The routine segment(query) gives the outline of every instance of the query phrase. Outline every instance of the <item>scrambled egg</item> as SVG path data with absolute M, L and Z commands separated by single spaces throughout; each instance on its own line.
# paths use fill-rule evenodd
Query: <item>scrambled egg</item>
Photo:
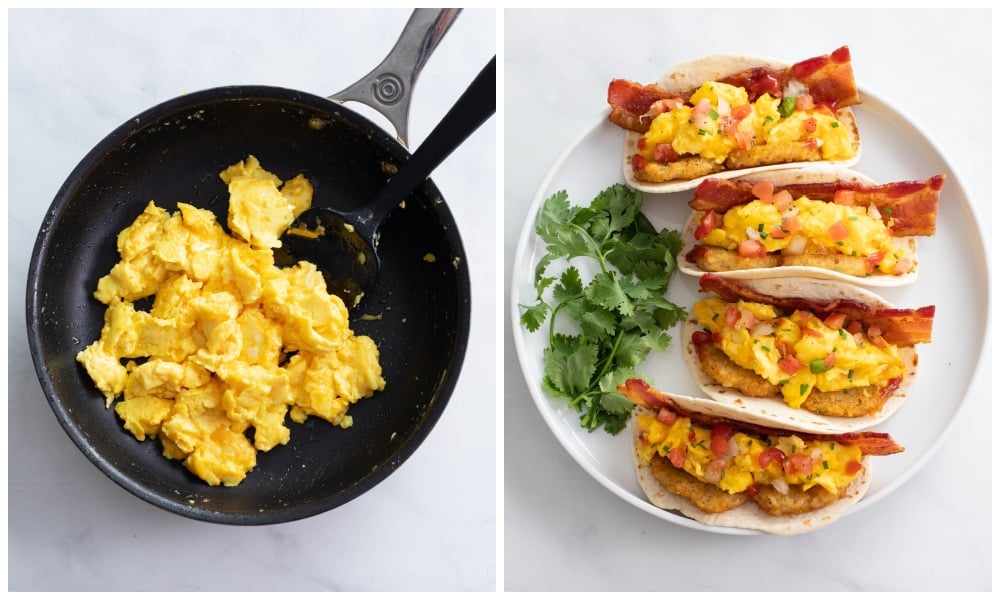
M 860 206 L 813 200 L 801 195 L 783 210 L 773 203 L 756 200 L 728 210 L 723 217 L 719 226 L 699 241 L 704 244 L 736 251 L 742 241 L 753 239 L 761 242 L 768 253 L 777 252 L 786 253 L 798 237 L 804 237 L 806 244 L 799 243 L 796 254 L 822 254 L 831 253 L 869 258 L 874 269 L 887 274 L 894 274 L 907 254 L 904 250 L 895 246 L 893 235 L 879 214 L 871 214 L 871 209 Z
M 814 440 L 806 441 L 795 435 L 756 437 L 734 431 L 722 448 L 716 447 L 713 452 L 712 428 L 692 423 L 689 417 L 677 417 L 670 426 L 659 420 L 651 413 L 638 416 L 638 423 L 645 436 L 639 451 L 647 465 L 654 454 L 669 458 L 675 467 L 681 468 L 701 481 L 713 483 L 726 492 L 737 493 L 745 491 L 752 485 L 772 485 L 781 480 L 790 485 L 799 486 L 804 491 L 819 485 L 835 495 L 850 485 L 860 469 L 862 454 L 859 447 L 835 442 Z
M 836 391 L 872 385 L 885 386 L 889 380 L 906 374 L 905 364 L 894 344 L 874 344 L 861 332 L 851 334 L 842 327 L 832 327 L 811 313 L 799 310 L 787 316 L 778 315 L 772 306 L 744 301 L 728 304 L 716 296 L 697 301 L 693 310 L 698 323 L 713 333 L 721 350 L 737 365 L 751 370 L 773 384 L 780 386 L 784 401 L 793 408 L 799 408 L 813 390 Z
M 819 107 L 797 110 L 766 93 L 750 104 L 745 88 L 717 82 L 705 82 L 690 98 L 689 103 L 657 115 L 638 146 L 640 155 L 648 161 L 655 160 L 657 144 L 670 144 L 675 153 L 698 155 L 721 164 L 734 152 L 764 145 L 780 146 L 788 143 L 813 140 L 818 145 L 824 160 L 845 160 L 855 155 L 854 141 L 848 127 L 843 126 L 828 108 Z M 785 102 L 791 100 L 794 104 L 794 97 L 786 97 Z
M 121 259 L 98 284 L 95 298 L 108 305 L 100 338 L 76 356 L 111 406 L 120 395 L 124 398 L 113 407 L 129 432 L 140 442 L 149 437 L 161 440 L 165 457 L 182 461 L 189 470 L 211 485 L 237 485 L 256 464 L 256 453 L 288 443 L 290 435 L 285 416 L 300 424 L 313 415 L 345 428 L 351 426 L 350 405 L 384 388 L 378 350 L 371 338 L 353 335 L 343 301 L 327 292 L 325 280 L 314 265 L 304 261 L 290 268 L 275 267 L 272 249 L 281 245 L 280 235 L 312 202 L 312 187 L 302 174 L 285 182 L 263 169 L 253 155 L 220 173 L 230 190 L 228 225 L 234 236 L 228 235 L 211 212 L 181 202 L 173 215 L 151 202 L 132 224 L 118 235 L 117 244 Z M 138 309 L 134 302 L 153 297 L 149 311 Z

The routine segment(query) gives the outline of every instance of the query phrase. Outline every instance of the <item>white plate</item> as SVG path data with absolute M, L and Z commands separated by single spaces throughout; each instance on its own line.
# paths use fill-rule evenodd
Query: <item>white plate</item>
M 921 129 L 888 103 L 862 89 L 863 103 L 854 108 L 866 152 L 854 169 L 878 181 L 920 180 L 942 172 L 947 175 L 940 202 L 936 236 L 921 240 L 921 275 L 914 284 L 900 288 L 878 290 L 879 295 L 901 308 L 936 304 L 933 342 L 920 346 L 920 368 L 908 403 L 879 427 L 907 449 L 903 453 L 874 460 L 872 487 L 851 512 L 876 504 L 919 470 L 943 443 L 979 363 L 988 326 L 988 278 L 982 232 L 958 176 Z M 579 425 L 579 413 L 568 408 L 563 399 L 551 397 L 542 390 L 542 354 L 547 342 L 547 323 L 534 334 L 520 327 L 518 304 L 535 304 L 533 278 L 535 266 L 546 250 L 534 232 L 535 218 L 543 201 L 556 191 L 567 190 L 571 204 L 588 205 L 598 192 L 623 180 L 620 159 L 623 132 L 600 115 L 596 125 L 571 144 L 548 173 L 537 192 L 519 239 L 512 267 L 511 302 L 513 336 L 521 368 L 541 416 L 564 448 L 594 479 L 628 503 L 652 515 L 686 527 L 728 534 L 752 534 L 756 532 L 705 526 L 683 516 L 653 507 L 641 492 L 632 467 L 627 429 L 614 437 L 600 430 L 589 433 Z M 661 391 L 702 397 L 680 353 L 679 326 L 669 331 L 675 339 L 665 352 L 650 356 L 640 368 Z M 680 229 L 687 220 L 689 192 L 670 194 L 645 194 L 643 211 L 655 227 Z M 677 272 L 666 295 L 674 303 L 689 308 L 699 296 L 696 278 Z M 551 274 L 565 265 L 552 264 Z

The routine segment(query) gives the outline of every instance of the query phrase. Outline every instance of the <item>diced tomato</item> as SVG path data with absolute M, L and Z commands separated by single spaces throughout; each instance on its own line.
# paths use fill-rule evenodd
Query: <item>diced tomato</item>
M 697 241 L 702 239 L 718 227 L 719 215 L 713 211 L 706 211 L 700 220 L 694 234 Z
M 849 334 L 854 335 L 862 331 L 862 323 L 857 320 L 851 320 L 847 325 L 845 329 Z
M 717 424 L 712 428 L 710 436 L 710 449 L 713 455 L 717 457 L 722 457 L 728 454 L 730 438 L 732 437 L 733 431 L 731 427 L 725 424 Z
M 803 126 L 806 132 L 810 133 L 815 132 L 818 126 L 817 120 L 814 118 L 808 118 L 803 121 Z
M 834 367 L 836 363 L 836 356 L 834 352 L 830 352 L 824 359 L 824 365 L 828 370 Z
M 688 441 L 693 444 L 696 442 L 697 438 L 695 432 L 691 430 L 688 435 Z
M 767 249 L 761 241 L 757 240 L 748 239 L 740 242 L 737 250 L 739 255 L 746 258 L 761 258 L 767 255 Z
M 719 122 L 719 128 L 725 135 L 734 136 L 738 130 L 739 120 L 730 115 L 720 117 Z
M 756 484 L 750 483 L 752 484 L 748 485 L 745 491 L 751 498 L 756 497 L 759 493 L 759 489 Z
M 672 411 L 665 407 L 661 407 L 657 415 L 657 420 L 667 425 L 671 425 L 675 422 L 678 417 L 678 415 Z
M 667 457 L 675 468 L 682 468 L 685 460 L 685 451 L 683 447 L 676 447 L 667 452 Z
M 782 190 L 773 195 L 772 202 L 779 211 L 783 211 L 787 210 L 794 200 L 792 194 L 787 190 Z
M 880 251 L 866 257 L 866 265 L 868 266 L 868 270 L 871 271 L 883 260 L 885 255 L 884 251 Z
M 783 239 L 788 237 L 789 233 L 779 227 L 776 227 L 771 229 L 769 233 L 770 237 L 777 239 Z
M 798 215 L 789 215 L 783 218 L 781 229 L 789 233 L 793 233 L 801 230 L 802 228 L 801 223 L 797 216 Z
M 744 150 L 751 148 L 754 144 L 754 138 L 753 134 L 741 131 L 737 131 L 732 135 L 737 144 L 737 147 Z
M 672 147 L 670 143 L 660 143 L 656 145 L 654 152 L 654 160 L 661 162 L 672 162 L 677 160 L 680 156 Z
M 758 463 L 761 468 L 765 469 L 773 462 L 783 465 L 786 459 L 786 456 L 783 451 L 776 447 L 770 447 L 758 456 Z
M 816 330 L 809 327 L 801 327 L 801 331 L 803 335 L 808 335 L 812 337 L 822 337 L 822 333 Z
M 706 124 L 705 121 L 712 109 L 710 101 L 706 98 L 702 98 L 697 105 L 692 108 L 691 115 L 692 121 L 700 127 Z
M 774 187 L 773 182 L 766 180 L 761 180 L 752 186 L 751 191 L 753 195 L 764 202 L 770 202 L 772 198 Z
M 645 150 L 645 149 L 647 145 L 647 139 L 643 136 L 638 139 L 636 143 L 637 149 L 641 150 Z
M 863 469 L 862 463 L 856 460 L 851 460 L 845 465 L 845 469 L 846 473 L 852 475 Z
M 718 458 L 708 464 L 705 470 L 704 477 L 707 482 L 712 483 L 718 483 L 721 479 L 723 475 L 725 467 L 725 460 Z
M 832 240 L 836 242 L 841 241 L 849 237 L 850 233 L 846 225 L 842 220 L 839 220 L 828 228 L 828 233 Z
M 639 154 L 634 154 L 631 158 L 630 162 L 633 170 L 641 170 L 645 168 L 649 163 Z
M 796 453 L 788 457 L 784 464 L 786 474 L 810 474 L 813 469 L 813 459 L 808 455 L 800 453 Z
M 806 143 L 805 145 L 807 149 L 815 150 L 822 146 L 822 142 L 818 138 L 810 136 L 806 139 Z
M 748 116 L 752 113 L 753 109 L 752 105 L 747 104 L 732 108 L 731 115 L 732 117 L 738 120 L 742 120 Z
M 832 313 L 825 318 L 823 323 L 828 327 L 832 329 L 838 329 L 842 328 L 846 319 L 846 315 L 842 313 Z
M 833 200 L 835 204 L 851 206 L 855 205 L 855 190 L 841 189 L 835 192 Z
M 786 354 L 777 363 L 780 369 L 788 375 L 794 375 L 805 366 L 796 357 L 791 354 Z
M 795 110 L 809 110 L 813 109 L 815 105 L 812 96 L 808 94 L 804 94 L 796 97 L 796 103 Z

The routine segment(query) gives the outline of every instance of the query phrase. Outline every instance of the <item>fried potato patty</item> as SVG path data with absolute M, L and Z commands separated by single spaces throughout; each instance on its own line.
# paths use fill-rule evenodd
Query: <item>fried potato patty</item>
M 841 495 L 832 493 L 820 486 L 815 486 L 806 491 L 794 487 L 790 488 L 787 494 L 783 494 L 770 486 L 760 486 L 757 494 L 753 499 L 763 511 L 774 516 L 778 516 L 800 514 L 813 511 L 824 507 L 840 499 Z
M 839 500 L 844 495 L 832 493 L 818 485 L 805 491 L 792 486 L 785 495 L 768 485 L 758 486 L 758 493 L 752 497 L 745 492 L 731 494 L 713 485 L 699 480 L 687 472 L 672 465 L 667 458 L 655 455 L 649 463 L 653 476 L 667 491 L 687 499 L 704 512 L 716 514 L 734 509 L 752 499 L 765 512 L 774 516 L 796 515 L 820 509 Z
M 781 393 L 780 387 L 767 381 L 751 370 L 737 365 L 719 348 L 710 344 L 700 344 L 698 348 L 699 368 L 709 377 L 721 385 L 751 397 L 779 397 Z M 813 390 L 803 404 L 802 408 L 815 414 L 832 417 L 859 417 L 874 413 L 881 409 L 886 400 L 881 394 L 877 386 L 872 385 L 845 390 L 831 391 Z
M 870 274 L 871 269 L 865 257 L 855 257 L 836 254 L 818 254 L 784 255 L 778 253 L 768 254 L 762 257 L 742 257 L 737 252 L 718 247 L 702 246 L 695 259 L 695 264 L 702 270 L 708 272 L 722 272 L 758 268 L 771 268 L 781 266 L 804 266 L 821 268 L 853 276 L 863 277 Z
M 724 165 L 717 163 L 713 160 L 697 156 L 683 156 L 677 160 L 667 163 L 649 161 L 641 168 L 632 170 L 636 180 L 654 183 L 659 183 L 677 180 L 689 180 L 719 172 L 724 169 Z
M 749 495 L 743 492 L 731 494 L 713 485 L 699 480 L 685 471 L 675 467 L 664 457 L 655 454 L 650 463 L 651 472 L 658 482 L 667 490 L 690 501 L 703 511 L 710 513 L 722 513 L 740 506 L 749 500 Z

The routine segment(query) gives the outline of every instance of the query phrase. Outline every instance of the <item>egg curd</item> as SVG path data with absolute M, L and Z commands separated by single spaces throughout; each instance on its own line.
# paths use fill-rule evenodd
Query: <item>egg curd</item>
M 721 164 L 735 151 L 770 145 L 775 147 L 795 142 L 811 142 L 818 147 L 824 160 L 845 160 L 853 157 L 856 151 L 850 127 L 843 126 L 832 111 L 825 107 L 796 108 L 796 97 L 790 96 L 780 100 L 764 93 L 752 105 L 744 88 L 718 82 L 705 82 L 690 98 L 689 103 L 657 115 L 638 143 L 638 153 L 648 161 L 656 160 L 657 144 L 669 144 L 675 153 L 697 155 Z
M 350 405 L 385 388 L 376 345 L 369 337 L 353 335 L 342 299 L 327 292 L 324 278 L 314 265 L 303 261 L 288 269 L 275 266 L 272 249 L 281 245 L 280 235 L 312 201 L 313 186 L 301 175 L 284 182 L 264 169 L 253 155 L 219 174 L 229 187 L 229 236 L 210 211 L 182 203 L 172 215 L 152 202 L 116 240 L 121 260 L 99 282 L 94 296 L 107 306 L 101 337 L 76 356 L 135 439 L 158 438 L 167 458 L 183 461 L 185 467 L 210 485 L 237 486 L 256 465 L 256 454 L 290 442 L 286 415 L 299 424 L 312 415 L 344 428 L 351 427 Z
M 713 333 L 716 345 L 737 365 L 751 370 L 771 383 L 779 386 L 784 401 L 793 408 L 799 408 L 814 389 L 830 392 L 874 385 L 881 387 L 906 373 L 906 366 L 895 345 L 870 340 L 863 331 L 848 332 L 842 319 L 830 318 L 825 321 L 806 311 L 796 311 L 789 315 L 779 315 L 773 306 L 743 301 L 728 303 L 717 297 L 708 297 L 694 304 L 693 312 L 698 323 Z
M 724 214 L 717 227 L 700 239 L 700 243 L 735 251 L 747 240 L 759 241 L 767 252 L 798 255 L 835 254 L 865 258 L 870 269 L 886 274 L 896 274 L 913 268 L 914 262 L 902 246 L 896 245 L 891 231 L 875 208 L 815 200 L 802 196 L 782 205 L 757 199 L 729 210 Z
M 670 424 L 660 421 L 655 414 L 638 415 L 638 425 L 644 435 L 637 452 L 647 465 L 655 454 L 667 458 L 674 467 L 680 468 L 701 481 L 713 484 L 731 494 L 745 491 L 752 486 L 771 485 L 780 491 L 788 486 L 800 486 L 804 492 L 817 485 L 836 495 L 848 487 L 862 467 L 862 453 L 859 447 L 830 441 L 804 440 L 797 436 L 753 436 L 727 429 L 723 432 L 691 422 L 691 418 L 678 416 Z

